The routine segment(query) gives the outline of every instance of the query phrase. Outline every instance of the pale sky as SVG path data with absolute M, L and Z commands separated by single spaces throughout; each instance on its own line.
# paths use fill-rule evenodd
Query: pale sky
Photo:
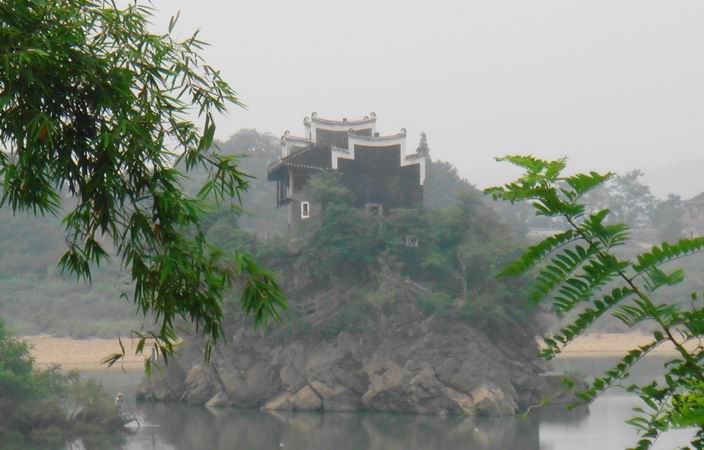
M 427 133 L 433 158 L 452 161 L 466 178 L 480 187 L 508 181 L 515 174 L 492 159 L 508 153 L 528 153 L 547 158 L 569 156 L 573 170 L 645 170 L 657 194 L 673 191 L 686 197 L 704 190 L 704 101 L 704 4 L 701 0 L 665 1 L 639 0 L 553 0 L 373 1 L 293 0 L 283 1 L 153 0 L 160 13 L 154 30 L 165 30 L 170 16 L 180 9 L 179 36 L 200 27 L 202 37 L 212 45 L 204 52 L 209 63 L 220 69 L 248 106 L 219 120 L 217 137 L 224 139 L 240 128 L 254 128 L 280 135 L 285 129 L 301 135 L 303 117 L 314 111 L 323 117 L 352 119 L 376 111 L 379 131 L 393 133 L 404 127 L 409 131 L 409 147 L 414 147 L 422 130 Z

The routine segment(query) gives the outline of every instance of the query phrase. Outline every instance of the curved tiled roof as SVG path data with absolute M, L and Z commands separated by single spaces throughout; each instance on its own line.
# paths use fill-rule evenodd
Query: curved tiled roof
M 316 146 L 312 144 L 305 147 L 295 149 L 292 153 L 272 163 L 268 167 L 268 177 L 276 176 L 276 173 L 283 167 L 295 167 L 316 170 L 325 170 L 331 167 L 330 153 L 329 148 Z
M 421 153 L 406 154 L 406 130 L 402 128 L 399 133 L 387 135 L 380 135 L 375 132 L 376 120 L 376 113 L 371 113 L 361 119 L 351 120 L 334 120 L 319 118 L 315 112 L 304 119 L 304 124 L 308 129 L 308 137 L 292 136 L 288 130 L 281 138 L 281 142 L 284 147 L 281 158 L 268 167 L 268 179 L 282 178 L 284 167 L 293 167 L 311 170 L 338 170 L 338 160 L 355 160 L 355 146 L 359 146 L 360 151 L 365 148 L 398 148 L 400 152 L 400 167 L 415 165 L 420 165 L 420 184 L 424 184 L 425 174 L 425 154 Z M 328 136 L 324 139 L 318 140 L 320 130 L 332 131 L 335 135 L 334 140 Z
M 374 142 L 382 144 L 386 141 L 390 141 L 395 140 L 406 137 L 406 129 L 401 129 L 403 130 L 399 133 L 391 135 L 377 136 L 370 136 L 358 134 L 350 130 L 350 137 L 352 137 L 357 141 L 361 140 L 370 142 Z
M 304 118 L 304 125 L 308 125 L 312 122 L 319 124 L 328 125 L 340 126 L 347 125 L 359 125 L 368 124 L 376 122 L 376 115 L 373 111 L 371 114 L 360 119 L 351 120 L 345 119 L 340 120 L 326 119 L 317 116 L 317 113 L 313 112 L 310 117 Z
M 288 131 L 279 139 L 283 142 L 288 141 L 299 142 L 307 144 L 312 144 L 312 140 L 308 138 L 298 136 L 290 135 Z

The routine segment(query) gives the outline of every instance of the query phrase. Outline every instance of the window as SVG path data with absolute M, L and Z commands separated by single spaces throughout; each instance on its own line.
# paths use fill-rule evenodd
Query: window
M 305 201 L 304 201 L 302 202 L 301 203 L 301 218 L 304 219 L 308 219 L 310 216 L 310 206 L 309 202 Z
M 306 174 L 302 175 L 293 175 L 293 191 L 294 193 L 298 193 L 302 192 L 302 191 L 308 183 L 309 176 Z
M 366 204 L 365 205 L 365 211 L 367 214 L 374 215 L 383 215 L 383 207 L 381 204 L 373 203 L 368 203 Z

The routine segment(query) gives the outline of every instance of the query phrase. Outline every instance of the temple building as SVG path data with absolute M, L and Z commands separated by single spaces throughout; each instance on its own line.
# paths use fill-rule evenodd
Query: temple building
M 305 223 L 313 222 L 320 216 L 321 208 L 309 195 L 306 189 L 310 176 L 324 170 L 340 171 L 343 180 L 352 193 L 356 205 L 371 214 L 387 215 L 391 210 L 398 208 L 422 208 L 426 155 L 421 153 L 406 154 L 406 132 L 403 128 L 400 133 L 382 136 L 376 130 L 377 117 L 374 113 L 357 120 L 331 120 L 320 118 L 314 113 L 303 121 L 305 132 L 304 137 L 294 136 L 287 130 L 281 138 L 281 157 L 268 167 L 268 180 L 277 182 L 277 207 L 289 206 L 289 229 L 295 229 Z

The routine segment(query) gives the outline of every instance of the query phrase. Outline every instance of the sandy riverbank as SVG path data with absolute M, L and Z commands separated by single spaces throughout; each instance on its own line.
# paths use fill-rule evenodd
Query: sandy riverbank
M 66 369 L 91 369 L 104 367 L 101 361 L 112 354 L 122 352 L 118 339 L 92 339 L 80 340 L 48 336 L 26 336 L 21 338 L 31 346 L 31 353 L 40 367 L 45 367 L 51 364 L 59 364 Z M 136 341 L 123 337 L 122 342 L 125 347 L 126 356 L 122 362 L 123 366 L 138 366 L 143 364 L 144 357 L 133 354 Z
M 117 339 L 96 339 L 78 340 L 46 336 L 30 336 L 22 338 L 32 346 L 32 354 L 40 366 L 44 367 L 50 364 L 60 364 L 67 369 L 76 368 L 98 368 L 102 366 L 101 360 L 114 353 L 120 352 L 120 346 Z M 570 344 L 563 353 L 561 357 L 575 357 L 624 354 L 628 351 L 638 346 L 647 344 L 651 338 L 646 335 L 635 333 L 620 334 L 614 333 L 602 333 L 582 336 Z M 143 364 L 143 357 L 134 355 L 134 342 L 129 339 L 122 339 L 128 355 L 122 364 L 133 367 Z M 654 353 L 662 354 L 675 353 L 672 345 L 661 345 Z
M 637 347 L 649 344 L 653 339 L 651 335 L 636 333 L 595 333 L 581 336 L 567 346 L 561 354 L 564 357 L 595 356 L 600 355 L 617 355 L 624 354 Z M 674 347 L 671 343 L 665 343 L 653 350 L 652 353 L 663 354 L 676 354 Z M 690 349 L 695 347 L 695 343 L 691 342 L 684 346 Z

